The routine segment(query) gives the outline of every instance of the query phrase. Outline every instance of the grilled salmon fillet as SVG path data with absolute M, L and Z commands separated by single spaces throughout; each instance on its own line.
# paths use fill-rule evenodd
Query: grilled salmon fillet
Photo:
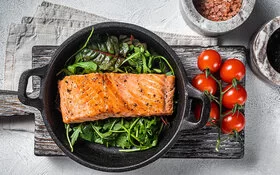
M 127 117 L 150 116 L 154 116 L 171 115 L 173 112 L 173 101 L 175 86 L 175 76 L 167 76 L 163 74 L 129 74 L 107 73 L 90 73 L 92 74 L 80 75 L 75 75 L 67 76 L 58 82 L 58 86 L 60 98 L 60 107 L 64 123 L 78 123 L 88 121 L 93 121 L 113 117 Z

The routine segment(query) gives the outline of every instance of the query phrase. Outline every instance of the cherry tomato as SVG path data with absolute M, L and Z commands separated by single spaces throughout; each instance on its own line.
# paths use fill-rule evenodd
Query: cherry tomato
M 198 60 L 197 62 L 198 68 L 202 71 L 208 69 L 213 73 L 218 71 L 221 65 L 222 61 L 220 54 L 217 51 L 209 49 L 210 50 L 205 50 L 198 56 Z
M 196 75 L 192 80 L 192 85 L 199 90 L 203 92 L 206 91 L 207 91 L 212 94 L 212 95 L 216 93 L 217 89 L 217 84 L 215 80 L 211 77 L 205 77 L 207 76 L 203 73 Z
M 231 83 L 234 78 L 240 81 L 244 77 L 245 73 L 245 66 L 240 60 L 233 58 L 234 59 L 229 59 L 224 62 L 221 67 L 220 72 L 220 76 L 223 81 L 229 83 Z
M 220 114 L 219 113 L 219 109 L 218 105 L 214 102 L 212 100 L 211 105 L 209 118 L 209 122 L 207 122 L 206 126 L 211 126 L 213 122 L 214 123 L 218 123 L 217 122 L 219 119 Z M 201 109 L 202 108 L 201 104 L 197 104 L 195 107 L 194 112 L 195 117 L 198 121 L 200 119 Z
M 227 108 L 230 109 L 232 109 L 235 105 L 236 104 L 240 105 L 244 105 L 247 99 L 247 93 L 243 86 L 242 87 L 239 83 L 236 87 L 230 87 L 232 86 L 231 84 L 223 88 L 223 92 L 225 92 L 222 99 L 222 105 Z
M 239 132 L 244 129 L 245 125 L 245 118 L 243 114 L 241 112 L 237 111 L 234 113 L 228 111 L 224 114 L 228 114 L 224 116 L 222 121 L 222 125 L 221 127 L 222 133 L 227 134 L 232 134 L 234 130 L 235 131 Z

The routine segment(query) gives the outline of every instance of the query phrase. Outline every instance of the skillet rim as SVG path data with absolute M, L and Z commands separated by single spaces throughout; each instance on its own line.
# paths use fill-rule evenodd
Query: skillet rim
M 142 27 L 133 24 L 118 22 L 105 22 L 89 26 L 78 31 L 71 36 L 65 41 L 61 44 L 55 52 L 48 66 L 47 72 L 43 83 L 41 87 L 45 87 L 47 82 L 52 80 L 50 73 L 54 67 L 55 62 L 57 58 L 64 49 L 74 40 L 90 32 L 93 27 L 98 30 L 105 28 L 111 27 L 122 28 L 127 28 L 128 30 L 132 30 L 132 33 L 136 31 L 139 32 L 153 40 L 166 50 L 166 52 L 171 56 L 170 59 L 172 59 L 176 65 L 178 69 L 178 74 L 175 75 L 177 80 L 178 80 L 177 76 L 179 76 L 179 80 L 184 82 L 181 83 L 185 92 L 185 93 L 182 97 L 181 111 L 177 111 L 177 115 L 181 118 L 180 119 L 178 126 L 174 134 L 169 140 L 166 145 L 162 147 L 160 151 L 157 152 L 152 156 L 138 164 L 134 164 L 129 166 L 115 167 L 108 167 L 96 165 L 82 159 L 78 156 L 71 152 L 58 138 L 54 132 L 48 120 L 45 108 L 46 104 L 45 102 L 49 93 L 47 88 L 41 88 L 42 97 L 43 105 L 42 114 L 43 120 L 51 136 L 60 149 L 69 157 L 73 160 L 87 167 L 102 171 L 111 172 L 119 172 L 128 171 L 142 167 L 149 164 L 153 162 L 159 158 L 165 153 L 169 150 L 178 138 L 180 129 L 183 122 L 184 118 L 187 108 L 188 95 L 186 86 L 187 82 L 186 73 L 177 55 L 167 43 L 162 39 L 158 36 L 152 32 Z

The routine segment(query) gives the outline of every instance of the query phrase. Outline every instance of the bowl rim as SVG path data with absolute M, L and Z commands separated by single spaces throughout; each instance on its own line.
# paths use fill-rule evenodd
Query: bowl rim
M 280 16 L 279 16 L 272 19 L 262 26 L 253 39 L 250 44 L 250 58 L 251 66 L 253 66 L 253 68 L 254 72 L 261 76 L 263 80 L 264 80 L 270 84 L 280 86 L 280 73 L 278 72 L 272 67 L 270 62 L 268 58 L 267 51 L 268 43 L 271 37 L 276 31 L 276 30 L 280 29 Z M 267 33 L 269 32 L 266 30 L 271 30 L 271 32 Z M 263 37 L 264 36 L 266 37 L 265 41 Z
M 203 31 L 213 33 L 224 33 L 232 30 L 238 27 L 245 22 L 245 20 L 249 17 L 253 10 L 255 5 L 256 0 L 242 0 L 242 5 L 238 13 L 233 17 L 227 20 L 223 21 L 213 21 L 206 18 L 201 15 L 197 10 L 194 5 L 193 0 L 180 0 L 180 4 L 182 9 L 181 11 L 182 15 L 189 19 L 190 22 L 198 28 Z

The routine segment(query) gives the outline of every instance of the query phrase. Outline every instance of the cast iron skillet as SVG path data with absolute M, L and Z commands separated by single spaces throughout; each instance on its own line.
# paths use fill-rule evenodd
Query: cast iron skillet
M 204 126 L 207 122 L 210 109 L 210 101 L 205 95 L 191 86 L 187 79 L 186 73 L 178 57 L 172 49 L 163 40 L 153 33 L 141 27 L 132 24 L 113 22 L 94 24 L 94 34 L 102 34 L 107 33 L 111 35 L 118 35 L 122 34 L 131 35 L 143 42 L 146 42 L 148 47 L 152 48 L 159 54 L 164 56 L 169 62 L 174 69 L 176 78 L 176 93 L 178 104 L 170 122 L 170 127 L 163 131 L 160 137 L 158 145 L 151 149 L 139 152 L 126 153 L 124 152 L 119 152 L 117 148 L 108 148 L 102 145 L 91 143 L 85 141 L 76 143 L 74 147 L 74 153 L 70 152 L 69 146 L 66 137 L 64 124 L 62 121 L 61 113 L 58 111 L 55 103 L 58 92 L 57 84 L 58 80 L 56 75 L 63 67 L 68 58 L 76 52 L 85 42 L 90 33 L 92 25 L 79 31 L 66 40 L 55 52 L 49 64 L 43 67 L 27 70 L 20 77 L 18 93 L 19 100 L 24 104 L 38 108 L 41 112 L 46 126 L 52 138 L 65 154 L 74 160 L 88 167 L 99 170 L 104 171 L 118 172 L 132 170 L 143 166 L 154 161 L 162 156 L 176 141 L 180 130 L 193 130 Z M 27 96 L 26 90 L 28 78 L 33 75 L 39 76 L 41 80 L 40 94 L 38 98 L 32 99 Z M 203 104 L 200 120 L 193 122 L 189 117 L 189 111 L 191 102 L 190 98 L 195 98 L 201 100 Z

